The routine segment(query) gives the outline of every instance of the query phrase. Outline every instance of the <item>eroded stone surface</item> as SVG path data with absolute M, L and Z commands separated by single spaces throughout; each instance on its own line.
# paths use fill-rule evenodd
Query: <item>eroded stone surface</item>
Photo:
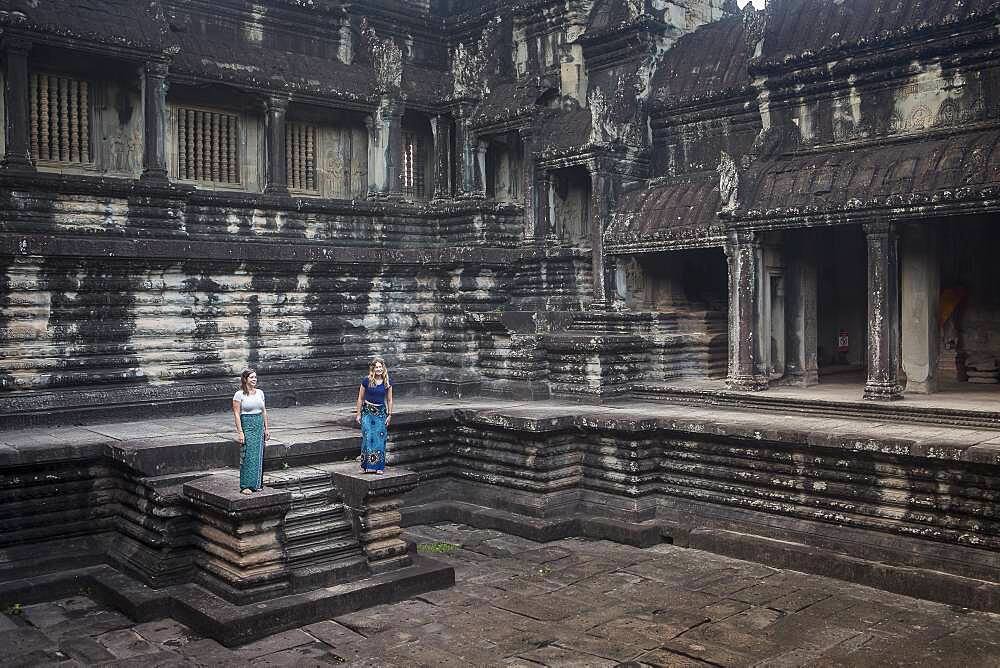
M 506 556 L 487 556 L 460 548 L 435 554 L 459 570 L 474 565 L 479 578 L 460 578 L 453 588 L 290 630 L 231 650 L 199 637 L 183 625 L 169 619 L 108 629 L 101 619 L 115 615 L 83 595 L 31 606 L 32 613 L 7 610 L 0 628 L 0 657 L 6 665 L 96 665 L 127 658 L 131 665 L 335 665 L 363 666 L 578 665 L 706 666 L 904 665 L 914 661 L 928 665 L 994 665 L 1000 661 L 1000 616 L 903 597 L 859 586 L 666 545 L 643 549 L 601 541 L 569 539 L 543 544 L 502 535 L 510 549 Z M 461 524 L 443 524 L 410 528 L 404 536 L 420 545 L 475 545 L 482 532 Z M 48 623 L 41 610 L 62 614 L 75 625 L 70 632 Z M 548 584 L 554 587 L 511 596 L 512 583 Z M 538 563 L 540 552 L 564 554 L 562 558 Z

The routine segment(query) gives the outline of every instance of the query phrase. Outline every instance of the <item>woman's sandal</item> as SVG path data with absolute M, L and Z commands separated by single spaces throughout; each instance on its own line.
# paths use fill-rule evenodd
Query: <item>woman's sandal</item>
M 241 490 L 241 493 L 245 495 L 249 495 L 253 493 L 254 490 L 253 490 L 249 488 L 245 488 Z

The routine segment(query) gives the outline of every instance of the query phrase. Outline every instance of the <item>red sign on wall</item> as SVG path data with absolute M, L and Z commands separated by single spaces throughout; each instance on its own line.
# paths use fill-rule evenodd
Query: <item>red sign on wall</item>
M 838 334 L 837 341 L 837 351 L 845 353 L 849 351 L 849 336 L 847 330 L 840 330 Z

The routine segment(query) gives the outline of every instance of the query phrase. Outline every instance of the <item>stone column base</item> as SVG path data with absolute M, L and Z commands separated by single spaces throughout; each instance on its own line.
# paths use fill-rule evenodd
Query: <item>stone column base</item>
M 760 376 L 744 375 L 728 377 L 726 383 L 727 389 L 735 391 L 746 391 L 753 392 L 768 390 L 768 380 Z
M 903 399 L 902 387 L 895 383 L 875 383 L 869 382 L 865 385 L 863 397 L 865 400 L 880 401 L 891 401 Z

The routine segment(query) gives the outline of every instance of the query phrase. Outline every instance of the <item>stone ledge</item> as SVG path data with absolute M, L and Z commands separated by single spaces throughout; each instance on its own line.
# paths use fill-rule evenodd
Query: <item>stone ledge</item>
M 235 605 L 194 583 L 158 589 L 151 588 L 109 566 L 103 565 L 32 578 L 0 583 L 0 602 L 38 603 L 75 594 L 82 588 L 88 588 L 95 599 L 120 611 L 137 623 L 170 617 L 227 646 L 243 644 L 283 631 L 380 604 L 397 602 L 425 592 L 450 587 L 455 583 L 454 569 L 428 558 L 417 556 L 413 565 L 353 582 L 277 598 L 248 605 Z
M 404 527 L 446 521 L 461 523 L 483 529 L 494 529 L 539 542 L 546 542 L 573 537 L 583 537 L 598 540 L 609 540 L 639 547 L 650 547 L 670 539 L 670 534 L 654 521 L 638 522 L 624 521 L 620 519 L 577 514 L 551 518 L 537 518 L 460 501 L 433 501 L 406 507 L 402 511 Z
M 985 581 L 928 569 L 896 565 L 862 559 L 843 553 L 798 543 L 720 529 L 691 529 L 689 536 L 689 547 L 736 558 L 857 583 L 896 593 L 963 607 L 1000 613 L 1000 583 Z
M 215 474 L 184 484 L 183 489 L 184 495 L 194 501 L 229 514 L 265 509 L 290 503 L 292 496 L 290 492 L 266 487 L 250 495 L 242 494 L 237 476 L 226 474 Z

